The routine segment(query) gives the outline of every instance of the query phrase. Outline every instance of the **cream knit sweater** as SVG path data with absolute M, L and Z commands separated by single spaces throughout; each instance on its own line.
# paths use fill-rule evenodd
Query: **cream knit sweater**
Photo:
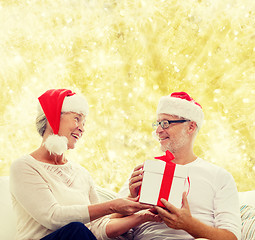
M 13 202 L 13 206 L 17 216 L 17 232 L 16 239 L 21 240 L 28 240 L 33 239 L 38 240 L 52 232 L 71 222 L 76 221 L 82 222 L 88 226 L 98 239 L 108 239 L 105 232 L 105 227 L 109 220 L 108 216 L 89 223 L 90 219 L 88 205 L 98 202 L 98 198 L 93 181 L 88 171 L 76 163 L 69 161 L 63 165 L 54 165 L 41 162 L 36 160 L 29 155 L 25 155 L 12 163 L 10 175 L 10 189 Z

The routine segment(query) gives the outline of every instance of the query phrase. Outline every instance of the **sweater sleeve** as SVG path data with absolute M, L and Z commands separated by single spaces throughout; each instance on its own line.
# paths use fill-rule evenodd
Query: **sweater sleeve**
M 110 240 L 107 235 L 106 232 L 106 227 L 110 220 L 109 215 L 106 215 L 91 222 L 85 225 L 92 231 L 92 232 L 98 240 Z M 92 178 L 90 178 L 90 193 L 89 197 L 91 204 L 99 203 L 99 199 L 98 196 L 94 182 Z
M 215 226 L 219 228 L 226 229 L 235 234 L 238 239 L 241 239 L 241 221 L 239 205 L 239 201 L 237 188 L 233 178 L 231 174 L 224 170 L 220 170 L 215 180 L 216 182 L 216 186 L 218 186 L 214 200 L 214 208 L 215 222 Z
M 55 230 L 73 221 L 77 221 L 87 223 L 90 221 L 89 213 L 87 205 L 73 205 L 63 206 L 59 204 L 56 200 L 47 183 L 42 176 L 35 168 L 24 161 L 20 161 L 16 160 L 11 166 L 10 175 L 10 190 L 12 195 L 16 200 L 30 216 L 32 216 L 35 220 L 46 228 L 54 231 Z

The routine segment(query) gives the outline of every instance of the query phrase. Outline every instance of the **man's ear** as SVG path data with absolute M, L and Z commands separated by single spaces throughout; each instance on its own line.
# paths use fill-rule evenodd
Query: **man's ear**
M 189 130 L 188 128 L 189 133 L 192 133 L 196 131 L 197 127 L 197 126 L 196 122 L 192 121 L 189 123 Z

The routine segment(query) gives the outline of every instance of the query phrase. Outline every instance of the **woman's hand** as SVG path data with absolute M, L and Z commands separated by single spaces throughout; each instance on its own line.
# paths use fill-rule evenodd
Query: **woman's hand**
M 126 216 L 127 215 L 131 215 L 141 210 L 154 208 L 152 207 L 154 206 L 146 204 L 142 204 L 138 202 L 138 197 L 134 198 L 121 198 L 113 200 L 112 201 L 113 205 L 112 203 L 111 211 L 114 213 L 119 213 Z
M 132 197 L 134 198 L 138 196 L 139 190 L 141 186 L 143 177 L 143 164 L 141 164 L 136 167 L 135 167 L 131 176 L 129 180 L 129 183 L 130 197 Z
M 135 214 L 140 216 L 141 218 L 141 222 L 140 224 L 148 221 L 155 222 L 162 222 L 162 220 L 160 216 L 158 215 L 156 210 L 154 209 L 156 208 L 151 208 L 153 209 L 142 210 L 136 213 Z
M 108 223 L 106 227 L 106 233 L 109 238 L 113 238 L 117 237 L 126 232 L 130 229 L 148 221 L 159 222 L 161 221 L 161 218 L 156 213 L 155 209 L 153 207 L 152 209 L 142 210 L 138 212 L 128 216 L 124 216 L 119 214 L 113 214 L 111 215 L 111 219 Z

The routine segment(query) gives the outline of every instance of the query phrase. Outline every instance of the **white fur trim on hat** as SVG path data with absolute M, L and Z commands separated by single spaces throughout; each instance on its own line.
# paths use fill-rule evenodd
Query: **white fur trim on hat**
M 204 115 L 201 107 L 194 103 L 194 101 L 189 101 L 184 99 L 168 96 L 164 96 L 160 99 L 157 110 L 157 114 L 161 114 L 161 113 L 178 116 L 193 121 L 195 121 L 199 130 L 202 125 L 204 117 Z
M 73 112 L 81 114 L 86 115 L 88 114 L 89 108 L 88 104 L 85 98 L 86 97 L 84 97 L 80 95 L 74 94 L 75 95 L 65 97 L 64 102 L 63 100 L 62 110 L 60 111 L 65 112 Z
M 45 148 L 50 152 L 50 154 L 62 155 L 67 149 L 68 140 L 65 136 L 61 136 L 54 134 L 49 136 L 48 136 L 44 143 Z

